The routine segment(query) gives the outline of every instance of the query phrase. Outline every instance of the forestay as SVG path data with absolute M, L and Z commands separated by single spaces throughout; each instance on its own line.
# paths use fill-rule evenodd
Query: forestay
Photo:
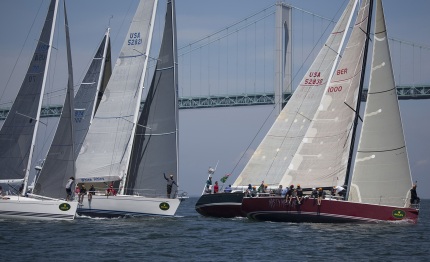
M 111 76 L 98 109 L 91 125 L 76 162 L 77 168 L 76 179 L 81 182 L 98 181 L 107 181 L 120 180 L 126 174 L 131 150 L 131 144 L 133 136 L 134 124 L 137 120 L 136 109 L 139 105 L 141 100 L 142 76 L 145 72 L 144 67 L 147 61 L 148 47 L 151 34 L 151 23 L 155 7 L 154 0 L 141 0 L 137 9 Z
M 346 35 L 347 28 L 349 27 L 357 2 L 356 0 L 351 0 L 322 48 L 311 66 L 288 102 L 263 140 L 254 153 L 246 166 L 234 183 L 234 186 L 238 186 L 250 184 L 260 184 L 263 179 L 267 184 L 278 185 L 282 178 L 285 183 L 290 181 L 285 181 L 284 175 L 290 165 L 292 158 L 295 154 L 309 126 L 320 103 L 323 94 L 330 80 Z
M 281 182 L 283 184 L 300 184 L 302 188 L 321 187 L 327 187 L 337 185 L 343 185 L 345 181 L 355 117 L 362 70 L 363 61 L 365 53 L 369 15 L 369 0 L 364 0 L 358 13 L 355 25 L 338 66 L 330 83 L 325 90 L 321 102 L 308 130 L 296 154 L 291 162 L 290 168 Z
M 373 42 L 373 48 L 372 67 L 366 107 L 359 145 L 355 161 L 355 166 L 352 178 L 349 197 L 349 201 L 403 207 L 408 203 L 409 191 L 412 183 L 398 102 L 393 73 L 382 5 L 381 1 L 377 1 L 376 13 L 375 36 Z

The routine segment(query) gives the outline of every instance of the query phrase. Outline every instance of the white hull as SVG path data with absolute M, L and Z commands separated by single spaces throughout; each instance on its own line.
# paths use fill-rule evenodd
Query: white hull
M 82 203 L 78 205 L 77 214 L 80 215 L 95 217 L 124 217 L 147 216 L 174 216 L 178 208 L 181 201 L 180 199 L 155 198 L 140 196 L 119 195 L 106 197 L 108 196 L 94 195 L 91 201 L 88 201 L 88 196 L 86 196 Z
M 4 196 L 0 201 L 0 218 L 17 219 L 46 220 L 73 220 L 75 216 L 77 207 L 77 202 L 69 202 L 61 200 L 42 200 L 28 197 L 8 196 Z

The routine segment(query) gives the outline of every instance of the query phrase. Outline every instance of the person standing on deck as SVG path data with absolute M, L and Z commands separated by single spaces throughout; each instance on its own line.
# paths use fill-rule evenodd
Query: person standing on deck
M 167 184 L 167 198 L 170 198 L 171 197 L 171 193 L 173 185 L 174 183 L 177 187 L 177 185 L 173 178 L 173 175 L 170 175 L 170 178 L 167 178 L 165 174 L 166 173 L 163 173 L 165 180 L 166 178 Z
M 214 193 L 218 193 L 219 190 L 218 181 L 216 181 L 214 187 Z
M 66 201 L 68 201 L 72 200 L 72 188 L 75 188 L 73 187 L 74 181 L 74 177 L 70 177 L 67 183 L 66 184 L 66 191 L 67 195 L 66 197 Z
M 420 200 L 420 199 L 417 195 L 416 189 L 417 185 L 415 183 L 412 188 L 410 190 L 411 196 L 410 201 L 411 207 L 416 204 L 419 204 Z

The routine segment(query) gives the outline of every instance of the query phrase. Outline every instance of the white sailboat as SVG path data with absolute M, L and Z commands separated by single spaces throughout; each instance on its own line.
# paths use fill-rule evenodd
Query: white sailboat
M 134 17 L 109 82 L 104 93 L 104 98 L 100 104 L 84 142 L 80 154 L 77 159 L 77 182 L 86 184 L 114 182 L 120 193 L 116 195 L 106 195 L 104 190 L 85 200 L 79 206 L 77 214 L 95 217 L 153 216 L 173 216 L 180 204 L 180 199 L 166 197 L 166 182 L 162 173 L 172 174 L 176 182 L 178 178 L 178 127 L 176 27 L 174 1 L 167 1 L 167 7 L 163 38 L 155 72 L 141 116 L 138 121 L 138 115 L 148 58 L 157 4 L 157 0 L 141 0 Z
M 348 185 L 349 195 L 346 199 L 323 199 L 318 205 L 314 199 L 306 198 L 299 203 L 294 201 L 289 203 L 278 197 L 270 197 L 257 199 L 243 198 L 242 209 L 250 219 L 290 222 L 318 222 L 331 223 L 397 221 L 401 220 L 417 222 L 419 209 L 409 204 L 410 190 L 412 183 L 395 85 L 381 0 L 377 0 L 375 26 L 373 44 L 373 55 L 368 96 L 361 134 L 351 183 L 349 179 L 349 168 L 353 159 L 351 155 L 358 116 L 361 91 L 359 86 L 363 83 L 373 1 L 367 0 L 362 3 L 353 32 L 331 83 L 323 96 L 319 109 L 314 116 L 312 125 L 301 144 L 283 182 L 288 183 L 300 183 L 302 187 L 332 187 L 344 184 Z
M 7 218 L 39 219 L 46 220 L 73 220 L 76 213 L 77 203 L 61 200 L 66 194 L 64 186 L 67 180 L 63 176 L 74 176 L 73 140 L 73 120 L 72 116 L 73 94 L 73 79 L 66 8 L 64 3 L 68 69 L 69 77 L 67 88 L 67 93 L 57 133 L 59 134 L 51 147 L 48 162 L 50 167 L 52 162 L 58 169 L 50 169 L 45 171 L 34 194 L 27 194 L 28 182 L 32 157 L 36 140 L 43 96 L 45 88 L 52 47 L 54 31 L 58 7 L 58 0 L 51 0 L 48 13 L 35 51 L 22 85 L 0 132 L 0 162 L 3 168 L 0 178 L 0 183 L 10 184 L 22 184 L 20 195 L 8 195 L 0 199 L 0 217 Z M 66 144 L 64 152 L 58 150 L 60 135 L 64 140 Z
M 358 1 L 350 0 L 342 15 L 336 24 L 329 37 L 286 105 L 277 118 L 275 122 L 254 153 L 249 161 L 232 186 L 240 191 L 245 191 L 249 184 L 254 185 L 260 185 L 262 180 L 272 188 L 278 188 L 280 183 L 285 177 L 286 172 L 292 163 L 295 154 L 311 124 L 313 116 L 318 109 L 320 101 L 332 77 L 342 47 Z M 203 215 L 227 217 L 242 215 L 241 208 L 242 193 L 229 194 L 203 195 L 196 204 L 196 211 Z

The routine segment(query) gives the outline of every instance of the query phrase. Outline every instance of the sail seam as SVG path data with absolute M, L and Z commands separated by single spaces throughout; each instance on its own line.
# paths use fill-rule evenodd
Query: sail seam
M 395 87 L 391 89 L 378 92 L 368 92 L 368 96 L 370 94 L 377 94 L 389 92 L 396 89 Z
M 394 149 L 384 150 L 374 151 L 376 150 L 364 151 L 358 151 L 356 152 L 364 153 L 379 152 L 386 152 L 395 151 L 406 147 L 404 146 L 400 147 Z

